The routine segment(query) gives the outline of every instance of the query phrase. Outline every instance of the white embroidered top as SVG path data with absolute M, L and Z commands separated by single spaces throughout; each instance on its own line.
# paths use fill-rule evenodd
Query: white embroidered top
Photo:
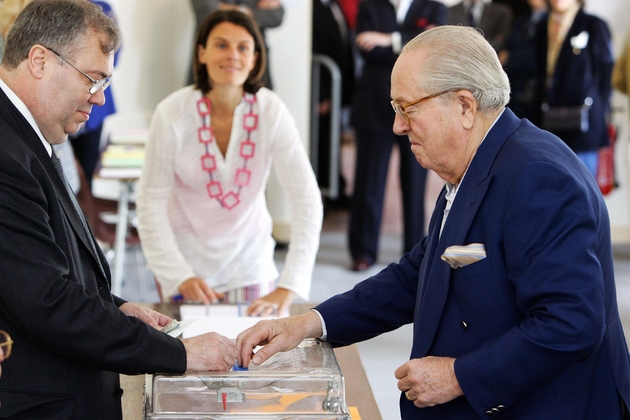
M 308 299 L 313 268 L 318 247 L 323 213 L 321 195 L 304 146 L 301 142 L 295 122 L 285 105 L 275 93 L 262 87 L 256 95 L 253 112 L 258 115 L 257 128 L 250 133 L 250 141 L 254 143 L 253 154 L 245 163 L 250 175 L 246 185 L 236 185 L 236 172 L 245 167 L 241 144 L 248 135 L 243 123 L 245 114 L 250 112 L 251 105 L 244 98 L 235 110 L 228 148 L 224 158 L 214 142 L 209 142 L 207 151 L 214 156 L 216 167 L 212 172 L 212 182 L 219 182 L 224 192 L 237 192 L 238 204 L 234 205 L 234 194 L 228 207 L 222 206 L 221 201 L 209 197 L 209 173 L 202 166 L 202 156 L 206 155 L 206 145 L 199 140 L 198 130 L 203 124 L 196 105 L 202 97 L 202 92 L 190 85 L 173 93 L 158 105 L 151 122 L 144 164 L 137 194 L 138 227 L 143 251 L 148 263 L 160 284 L 164 298 L 178 294 L 178 286 L 188 278 L 196 276 L 205 279 L 208 285 L 220 292 L 273 281 L 279 277 L 273 258 L 275 243 L 271 235 L 272 220 L 266 205 L 265 188 L 272 164 L 278 179 L 290 203 L 292 218 L 289 248 L 282 273 L 276 285 L 292 291 L 304 299 Z M 250 145 L 247 154 L 253 153 Z

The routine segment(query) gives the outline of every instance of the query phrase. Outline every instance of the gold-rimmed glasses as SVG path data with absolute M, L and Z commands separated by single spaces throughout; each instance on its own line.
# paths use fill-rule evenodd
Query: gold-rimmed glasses
M 2 349 L 3 353 L 3 358 L 6 359 L 11 355 L 11 353 L 13 341 L 8 333 L 2 330 L 0 330 L 0 348 Z
M 407 108 L 418 104 L 422 102 L 449 92 L 454 92 L 453 88 L 448 90 L 440 91 L 440 92 L 426 96 L 414 101 L 404 104 L 400 104 L 392 100 L 391 103 L 395 113 L 402 118 L 406 125 L 410 125 L 410 120 L 405 110 Z
M 111 83 L 111 78 L 108 77 L 97 80 L 94 79 L 76 66 L 57 52 L 49 47 L 44 47 L 56 55 L 62 60 L 88 78 L 92 85 L 87 91 L 92 95 L 99 91 L 102 88 L 104 92 L 108 88 Z

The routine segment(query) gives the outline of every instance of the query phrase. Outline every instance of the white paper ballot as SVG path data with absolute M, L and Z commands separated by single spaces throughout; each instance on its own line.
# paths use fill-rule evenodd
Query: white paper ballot
M 185 330 L 183 337 L 188 338 L 209 332 L 215 332 L 231 339 L 236 339 L 239 333 L 252 326 L 264 318 L 258 317 L 230 317 L 213 316 L 207 317 L 198 318 L 195 323 Z
M 192 320 L 197 321 L 191 326 L 186 329 L 183 338 L 188 338 L 208 332 L 216 332 L 230 339 L 236 339 L 239 333 L 254 325 L 259 321 L 265 319 L 275 319 L 279 316 L 251 317 L 246 315 L 247 311 L 248 305 L 244 304 L 219 304 L 205 305 L 185 304 L 180 306 L 180 314 L 183 321 Z M 286 313 L 281 315 L 281 317 L 288 316 L 288 310 Z
M 196 319 L 188 319 L 190 320 L 180 321 L 174 320 L 170 323 L 161 329 L 161 331 L 175 338 L 181 334 L 197 321 Z

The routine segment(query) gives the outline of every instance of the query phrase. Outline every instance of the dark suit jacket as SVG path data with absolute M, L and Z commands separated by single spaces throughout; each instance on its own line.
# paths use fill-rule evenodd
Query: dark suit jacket
M 401 397 L 402 419 L 463 420 L 485 418 L 488 410 L 503 412 L 495 418 L 572 420 L 587 419 L 621 419 L 619 397 L 630 403 L 630 359 L 617 308 L 609 223 L 607 208 L 593 177 L 561 140 L 518 118 L 507 108 L 480 146 L 460 186 L 440 237 L 439 232 L 445 203 L 445 190 L 439 196 L 429 229 L 430 235 L 399 261 L 345 293 L 332 298 L 316 307 L 325 320 L 329 341 L 338 346 L 361 341 L 414 321 L 414 336 L 411 359 L 430 355 L 456 357 L 455 371 L 465 396 L 435 407 L 420 409 Z M 439 258 L 448 246 L 484 243 L 487 258 L 455 270 Z
M 361 51 L 364 62 L 361 76 L 354 91 L 352 111 L 353 126 L 365 129 L 373 128 L 377 129 L 388 128 L 393 125 L 395 115 L 390 103 L 391 77 L 391 72 L 396 59 L 396 55 L 391 47 L 376 47 L 369 52 Z M 385 33 L 400 32 L 403 45 L 432 25 L 436 26 L 446 24 L 447 10 L 445 5 L 436 1 L 426 0 L 414 0 L 408 11 L 403 24 L 399 25 L 396 20 L 396 13 L 393 5 L 387 0 L 362 0 L 359 5 L 359 10 L 357 20 L 357 34 L 366 31 L 375 31 Z
M 587 97 L 592 98 L 593 103 L 589 113 L 589 130 L 585 132 L 555 132 L 576 152 L 596 150 L 609 144 L 606 119 L 610 111 L 611 81 L 612 70 L 614 63 L 612 51 L 610 31 L 606 23 L 598 17 L 587 14 L 581 9 L 577 14 L 560 50 L 550 87 L 546 88 L 546 75 L 548 40 L 547 36 L 548 16 L 543 17 L 537 26 L 535 43 L 538 68 L 537 73 L 539 90 L 535 106 L 536 116 L 535 123 L 539 124 L 541 116 L 540 105 L 546 99 L 550 106 L 562 106 L 581 105 Z M 582 50 L 574 50 L 570 40 L 583 32 L 588 33 L 588 44 Z
M 504 4 L 486 3 L 483 8 L 483 12 L 478 27 L 483 33 L 485 38 L 493 47 L 497 52 L 502 49 L 507 41 L 511 31 L 512 25 L 512 12 L 510 8 Z M 448 24 L 469 26 L 468 14 L 463 2 L 462 2 L 448 8 Z
M 118 372 L 129 374 L 160 371 L 183 372 L 186 367 L 185 350 L 182 343 L 152 328 L 135 318 L 124 315 L 118 308 L 124 301 L 110 294 L 110 275 L 106 260 L 100 251 L 95 255 L 64 185 L 40 139 L 28 122 L 0 89 L 0 329 L 6 330 L 15 341 L 11 357 L 3 362 L 0 383 L 0 418 L 35 418 L 42 413 L 49 419 L 121 419 L 121 411 Z

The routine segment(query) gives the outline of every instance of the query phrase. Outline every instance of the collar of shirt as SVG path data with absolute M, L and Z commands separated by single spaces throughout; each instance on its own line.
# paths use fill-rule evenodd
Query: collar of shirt
M 52 146 L 47 142 L 37 124 L 31 112 L 23 102 L 6 84 L 1 78 L 0 81 L 0 87 L 4 92 L 12 103 L 25 118 L 29 123 L 37 134 L 42 142 L 49 156 L 52 156 Z
M 442 220 L 440 232 L 440 236 L 443 229 L 447 219 L 448 215 L 456 197 L 459 187 L 462 183 L 466 175 L 471 163 L 475 156 L 473 156 L 466 169 L 461 179 L 458 184 L 453 184 L 446 182 L 445 187 L 447 192 L 445 196 L 447 201 Z M 487 131 L 483 138 L 478 147 L 480 147 L 483 142 L 495 124 L 505 111 L 505 107 L 501 112 L 495 119 Z

